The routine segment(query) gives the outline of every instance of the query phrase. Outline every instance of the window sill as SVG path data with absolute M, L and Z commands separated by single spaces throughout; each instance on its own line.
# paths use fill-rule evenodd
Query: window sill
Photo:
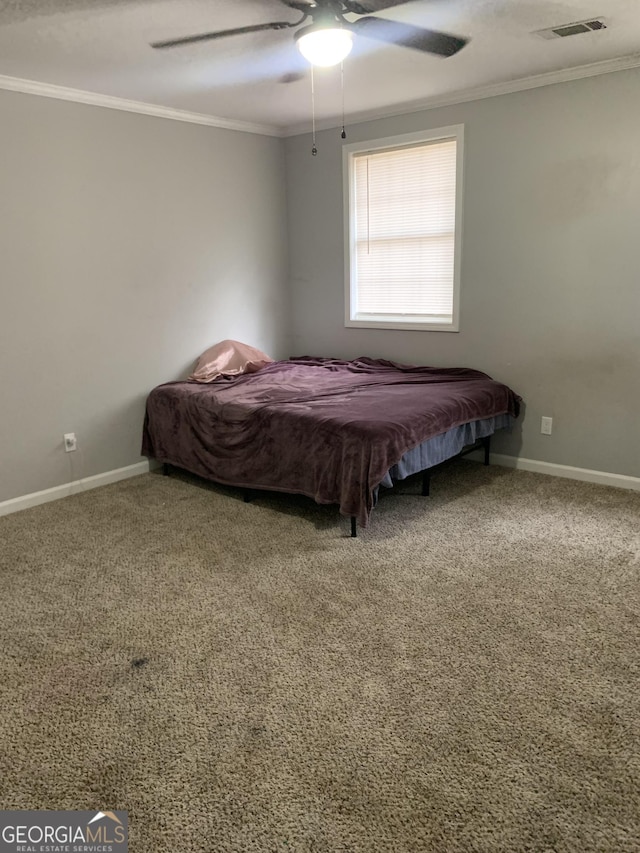
M 401 330 L 431 331 L 448 332 L 459 332 L 459 325 L 450 320 L 442 321 L 433 320 L 425 321 L 408 321 L 396 320 L 392 318 L 383 318 L 374 320 L 368 318 L 366 319 L 349 319 L 345 321 L 345 328 L 352 328 L 388 329 Z

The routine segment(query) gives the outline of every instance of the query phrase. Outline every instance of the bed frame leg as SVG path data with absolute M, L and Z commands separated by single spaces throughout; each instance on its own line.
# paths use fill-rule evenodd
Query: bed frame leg
M 351 516 L 351 537 L 353 538 L 357 537 L 357 521 L 355 516 Z
M 482 441 L 484 448 L 484 465 L 487 466 L 490 464 L 490 444 L 491 440 L 489 435 L 488 437 L 483 438 Z
M 253 496 L 251 491 L 247 489 L 246 488 L 243 492 L 243 499 L 245 503 L 247 503 L 251 502 Z
M 421 473 L 423 474 L 422 479 L 422 496 L 430 496 L 430 472 L 427 468 Z
M 170 472 L 170 467 L 169 463 L 164 462 L 162 466 L 162 470 L 163 476 L 169 476 Z

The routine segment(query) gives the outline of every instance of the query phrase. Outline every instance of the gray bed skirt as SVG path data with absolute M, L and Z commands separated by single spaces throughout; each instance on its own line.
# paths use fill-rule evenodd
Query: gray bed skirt
M 466 447 L 474 444 L 477 440 L 491 435 L 498 429 L 511 429 L 515 419 L 510 414 L 504 414 L 495 417 L 469 422 L 453 428 L 422 443 L 404 454 L 399 462 L 389 470 L 379 485 L 388 488 L 392 488 L 394 483 L 414 474 L 436 465 L 456 455 Z

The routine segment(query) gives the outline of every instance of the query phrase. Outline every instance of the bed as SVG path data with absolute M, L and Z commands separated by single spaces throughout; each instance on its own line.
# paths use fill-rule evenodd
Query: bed
M 170 382 L 154 388 L 148 396 L 143 433 L 142 453 L 168 466 L 172 465 L 210 480 L 248 490 L 266 490 L 307 495 L 320 504 L 337 504 L 341 513 L 351 518 L 351 534 L 368 525 L 380 489 L 419 471 L 427 471 L 483 439 L 488 464 L 488 438 L 498 429 L 509 428 L 519 413 L 520 398 L 509 387 L 476 370 L 401 365 L 390 361 L 363 357 L 351 361 L 307 356 L 274 362 L 254 373 L 220 378 L 207 384 L 191 381 Z

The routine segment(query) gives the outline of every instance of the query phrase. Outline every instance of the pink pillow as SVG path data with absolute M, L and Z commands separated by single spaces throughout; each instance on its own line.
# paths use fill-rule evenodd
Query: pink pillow
M 231 340 L 223 340 L 206 350 L 200 357 L 194 371 L 188 378 L 195 381 L 204 383 L 211 382 L 222 375 L 231 376 L 255 372 L 273 361 L 269 356 L 257 349 L 237 341 Z

